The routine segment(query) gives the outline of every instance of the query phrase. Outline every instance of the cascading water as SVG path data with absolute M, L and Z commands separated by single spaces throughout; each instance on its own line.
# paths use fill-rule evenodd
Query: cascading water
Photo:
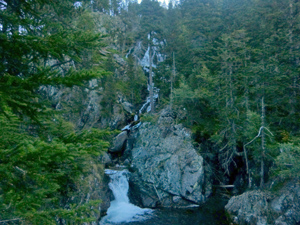
M 100 224 L 101 225 L 114 224 L 145 220 L 151 217 L 151 214 L 153 210 L 149 209 L 143 209 L 130 203 L 127 193 L 128 193 L 129 187 L 128 179 L 129 171 L 127 170 L 118 171 L 114 170 L 106 169 L 105 172 L 109 176 L 111 180 L 108 187 L 112 190 L 115 200 L 112 201 L 110 206 L 107 211 L 107 215 L 101 219 Z

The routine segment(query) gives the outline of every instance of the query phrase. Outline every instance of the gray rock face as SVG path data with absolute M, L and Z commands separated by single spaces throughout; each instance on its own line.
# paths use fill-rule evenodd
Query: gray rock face
M 300 224 L 300 185 L 299 181 L 292 181 L 287 184 L 281 191 L 280 189 L 280 194 L 274 198 L 271 202 L 271 209 L 280 215 L 275 221 L 275 225 L 289 225 Z
M 121 104 L 117 104 L 113 106 L 113 114 L 110 121 L 109 126 L 114 129 L 119 129 L 123 126 L 125 125 L 126 117 L 125 113 Z
M 113 142 L 113 146 L 110 150 L 110 152 L 115 152 L 113 153 L 120 152 L 124 149 L 124 147 L 125 143 L 128 137 L 128 135 L 126 131 L 124 131 L 122 132 L 114 138 Z
M 256 191 L 248 191 L 250 192 L 246 192 L 241 195 L 232 197 L 229 201 L 225 208 L 229 214 L 233 216 L 233 219 L 235 223 L 243 225 L 257 225 L 255 224 L 266 225 L 267 223 L 267 218 L 268 206 L 267 197 L 264 192 Z
M 123 102 L 121 103 L 124 109 L 125 110 L 129 113 L 133 113 L 134 109 L 133 105 L 131 103 L 127 102 Z
M 181 125 L 174 125 L 173 114 L 164 111 L 159 118 L 157 126 L 149 123 L 144 123 L 139 129 L 132 153 L 132 167 L 137 171 L 133 177 L 133 183 L 139 186 L 144 207 L 153 207 L 157 204 L 168 207 L 192 204 L 200 204 L 205 202 L 207 197 L 211 193 L 209 188 L 208 182 L 205 182 L 205 175 L 203 163 L 203 159 L 196 151 L 193 147 L 190 132 Z
M 109 154 L 105 152 L 105 153 L 102 154 L 99 159 L 100 163 L 101 163 L 105 166 L 112 164 L 112 160 Z
M 79 130 L 86 129 L 90 129 L 91 127 L 103 129 L 109 127 L 113 129 L 120 129 L 126 125 L 128 119 L 132 117 L 131 113 L 135 111 L 133 106 L 128 102 L 121 92 L 117 94 L 118 98 L 111 98 L 111 102 L 109 105 L 110 109 L 105 109 L 102 103 L 106 102 L 104 96 L 107 96 L 104 86 L 103 81 L 96 79 L 92 79 L 83 87 L 75 86 L 71 88 L 65 87 L 60 87 L 47 85 L 39 88 L 40 93 L 47 99 L 51 101 L 51 106 L 57 110 L 63 110 L 68 113 L 64 113 L 64 118 L 76 125 Z M 125 73 L 126 72 L 127 62 L 118 54 L 113 54 L 114 62 L 114 72 L 118 79 L 128 79 Z M 74 61 L 60 66 L 61 74 L 74 67 Z M 50 67 L 58 62 L 50 60 L 47 63 Z M 101 54 L 108 54 L 105 51 Z
M 287 225 L 295 225 L 300 223 L 300 186 L 299 181 L 290 181 L 277 193 L 273 197 L 266 191 L 250 191 L 238 196 L 232 197 L 229 201 L 225 208 L 232 217 L 233 221 L 238 224 L 245 225 L 264 224 Z

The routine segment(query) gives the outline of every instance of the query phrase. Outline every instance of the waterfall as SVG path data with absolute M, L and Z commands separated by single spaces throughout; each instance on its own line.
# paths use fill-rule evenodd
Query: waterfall
M 139 118 L 137 114 L 135 114 L 134 119 L 134 121 L 138 121 Z
M 137 221 L 148 219 L 153 210 L 149 209 L 143 209 L 130 203 L 128 196 L 129 185 L 128 181 L 129 171 L 125 169 L 126 170 L 119 171 L 107 169 L 106 168 L 105 173 L 109 176 L 111 180 L 109 184 L 109 187 L 112 191 L 115 198 L 111 203 L 111 204 L 107 211 L 107 215 L 101 219 L 100 224 L 101 225 L 113 224 L 117 223 Z

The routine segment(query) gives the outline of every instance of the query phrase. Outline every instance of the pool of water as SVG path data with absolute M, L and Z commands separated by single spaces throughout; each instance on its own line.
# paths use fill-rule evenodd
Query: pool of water
M 169 209 L 165 208 L 150 210 L 152 209 L 144 209 L 130 203 L 128 195 L 129 186 L 128 179 L 129 171 L 125 169 L 121 170 L 116 170 L 106 169 L 105 172 L 110 178 L 109 187 L 112 191 L 115 198 L 107 211 L 107 215 L 102 218 L 99 224 L 102 225 L 199 225 L 225 225 L 229 224 L 225 216 L 224 207 L 227 201 L 227 200 L 217 195 L 209 199 L 206 203 L 199 207 L 180 209 Z
M 183 209 L 155 209 L 152 215 L 149 219 L 142 221 L 133 222 L 125 223 L 120 223 L 123 225 L 199 225 L 227 225 L 231 224 L 227 220 L 224 209 L 224 205 L 226 204 L 226 200 L 216 197 L 211 198 L 206 204 L 201 207 L 197 208 Z

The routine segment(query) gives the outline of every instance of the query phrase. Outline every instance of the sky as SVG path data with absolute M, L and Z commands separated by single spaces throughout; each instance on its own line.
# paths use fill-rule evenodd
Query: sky
M 169 0 L 157 0 L 162 4 L 164 2 L 166 2 L 167 6 L 169 2 Z M 142 0 L 138 0 L 139 4 L 141 1 Z
M 169 0 L 157 0 L 162 3 L 165 2 L 166 2 L 167 6 L 169 2 Z

